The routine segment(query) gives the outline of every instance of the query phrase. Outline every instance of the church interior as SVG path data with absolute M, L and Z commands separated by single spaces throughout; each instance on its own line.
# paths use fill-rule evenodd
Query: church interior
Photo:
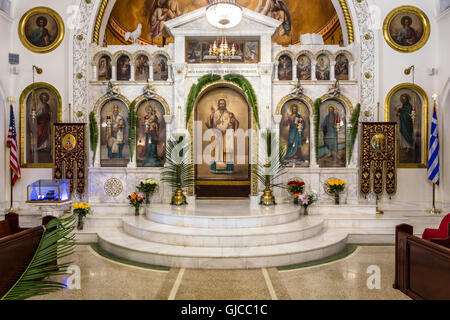
M 0 26 L 4 45 L 0 46 L 0 142 L 3 150 L 0 165 L 0 300 L 450 300 L 450 160 L 450 145 L 446 134 L 450 125 L 450 36 L 450 0 L 81 0 L 0 0 Z

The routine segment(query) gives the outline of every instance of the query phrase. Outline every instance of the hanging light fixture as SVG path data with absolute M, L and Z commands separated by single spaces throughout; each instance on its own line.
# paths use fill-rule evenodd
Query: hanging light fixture
M 221 29 L 229 29 L 234 27 L 238 25 L 242 21 L 243 13 L 242 9 L 238 4 L 237 6 L 236 0 L 212 0 L 206 11 L 206 16 L 209 23 L 215 27 Z
M 225 59 L 231 62 L 237 52 L 235 43 L 229 46 L 226 36 L 223 35 L 223 31 L 237 26 L 242 20 L 243 15 L 242 8 L 236 4 L 236 0 L 213 0 L 207 9 L 206 14 L 208 22 L 213 26 L 221 30 L 222 34 L 221 41 L 218 36 L 218 40 L 209 46 L 209 56 L 217 58 L 217 62 L 223 63 Z

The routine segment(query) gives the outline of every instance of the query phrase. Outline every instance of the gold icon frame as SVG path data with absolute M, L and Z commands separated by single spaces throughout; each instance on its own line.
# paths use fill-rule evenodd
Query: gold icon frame
M 428 152 L 429 154 L 428 146 L 428 142 L 429 133 L 428 135 L 429 107 L 429 100 L 427 95 L 425 91 L 419 86 L 415 84 L 411 83 L 403 83 L 396 86 L 391 90 L 387 96 L 385 104 L 385 121 L 388 122 L 395 121 L 392 119 L 390 119 L 390 108 L 391 100 L 396 92 L 402 89 L 410 89 L 414 91 L 421 97 L 423 105 L 422 116 L 422 124 L 421 128 L 422 132 L 422 145 L 423 147 L 421 163 L 420 164 L 412 163 L 399 163 L 398 146 L 397 149 L 397 168 L 428 168 Z M 399 126 L 397 126 L 397 130 L 399 130 Z M 396 135 L 399 135 L 398 131 Z
M 52 9 L 45 7 L 35 7 L 26 12 L 22 17 L 19 23 L 18 31 L 19 37 L 23 45 L 29 50 L 35 53 L 43 54 L 48 53 L 54 50 L 59 47 L 63 40 L 65 35 L 65 27 L 64 22 L 61 17 L 57 12 Z M 33 15 L 45 14 L 48 15 L 54 19 L 58 27 L 58 34 L 56 38 L 53 43 L 48 46 L 44 47 L 39 47 L 32 44 L 27 38 L 25 31 L 26 26 L 29 19 L 30 19 Z
M 431 31 L 430 22 L 426 14 L 420 9 L 416 7 L 412 6 L 401 6 L 391 11 L 387 16 L 384 21 L 383 28 L 383 34 L 386 41 L 394 50 L 404 53 L 409 53 L 417 51 L 423 47 L 427 43 L 430 36 Z M 423 34 L 420 40 L 416 44 L 409 46 L 403 46 L 397 43 L 392 37 L 390 31 L 390 27 L 392 22 L 394 18 L 403 13 L 411 13 L 419 17 L 422 23 L 423 27 Z

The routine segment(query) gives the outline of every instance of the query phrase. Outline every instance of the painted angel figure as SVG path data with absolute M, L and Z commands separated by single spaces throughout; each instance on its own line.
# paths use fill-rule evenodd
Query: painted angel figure
M 292 22 L 291 15 L 289 9 L 283 0 L 268 0 L 265 6 L 260 13 L 280 21 L 282 22 L 282 27 L 280 27 L 278 32 L 280 36 L 290 36 L 292 28 Z

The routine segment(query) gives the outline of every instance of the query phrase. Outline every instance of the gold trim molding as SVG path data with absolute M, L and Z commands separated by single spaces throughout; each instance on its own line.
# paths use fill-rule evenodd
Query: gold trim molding
M 97 15 L 93 32 L 93 43 L 99 45 L 99 43 L 100 31 L 105 12 L 109 2 L 109 0 L 102 0 L 102 2 L 100 5 Z
M 163 107 L 165 112 L 165 115 L 171 115 L 171 111 L 169 105 L 166 100 L 162 97 L 156 94 L 149 98 L 144 95 L 142 95 L 138 97 L 135 99 L 136 105 L 136 110 L 137 112 L 137 108 L 142 102 L 146 101 L 149 101 L 154 100 L 162 104 Z
M 329 100 L 337 100 L 343 102 L 346 106 L 348 110 L 347 111 L 349 112 L 349 116 L 351 116 L 353 113 L 354 108 L 353 104 L 350 99 L 343 95 L 342 94 L 335 97 L 328 94 L 326 94 L 320 98 L 322 102 L 322 103 Z
M 392 98 L 396 92 L 402 89 L 410 89 L 415 91 L 421 98 L 423 103 L 422 118 L 423 123 L 421 128 L 423 137 L 422 138 L 422 144 L 423 146 L 421 164 L 415 164 L 399 163 L 397 164 L 398 168 L 428 168 L 428 152 L 429 154 L 428 145 L 428 132 L 429 110 L 429 102 L 428 97 L 424 89 L 417 85 L 412 83 L 403 83 L 394 87 L 388 94 L 385 103 L 385 122 L 393 121 L 390 118 L 390 103 Z M 397 147 L 397 163 L 399 160 L 398 151 Z
M 383 28 L 383 34 L 386 41 L 390 47 L 397 51 L 405 53 L 409 53 L 417 51 L 423 47 L 427 42 L 430 36 L 431 31 L 430 22 L 426 14 L 420 9 L 416 7 L 412 6 L 401 6 L 391 11 L 387 16 L 384 21 Z M 415 44 L 411 46 L 403 46 L 394 41 L 390 33 L 390 25 L 395 17 L 399 14 L 408 12 L 412 13 L 418 16 L 423 24 L 424 32 L 421 39 Z
M 346 0 L 339 0 L 340 6 L 341 6 L 345 21 L 348 35 L 348 42 L 349 44 L 354 43 L 355 37 L 354 32 L 354 28 L 352 19 L 350 11 Z
M 18 30 L 19 38 L 22 43 L 26 48 L 32 52 L 41 54 L 48 53 L 54 50 L 59 47 L 63 40 L 65 35 L 65 27 L 64 22 L 61 17 L 57 12 L 52 9 L 45 7 L 37 7 L 31 9 L 24 14 L 20 20 Z M 53 43 L 48 46 L 42 47 L 36 46 L 29 42 L 25 33 L 26 24 L 31 17 L 40 14 L 46 14 L 52 17 L 55 21 L 58 27 L 58 34 L 56 38 Z
M 47 83 L 42 82 L 38 82 L 30 85 L 24 89 L 21 95 L 19 100 L 20 110 L 20 159 L 21 167 L 26 168 L 53 168 L 53 163 L 46 164 L 40 163 L 42 164 L 26 163 L 25 160 L 25 140 L 26 106 L 26 102 L 27 98 L 32 91 L 36 89 L 42 88 L 46 88 L 54 93 L 57 99 L 58 106 L 57 107 L 57 122 L 60 123 L 62 122 L 62 99 L 60 94 L 56 88 L 51 85 Z M 54 156 L 54 151 L 52 148 L 52 156 Z M 52 131 L 51 137 L 53 137 L 53 133 Z M 53 127 L 51 130 L 53 131 Z
M 308 107 L 310 114 L 314 113 L 313 112 L 314 101 L 305 95 L 298 96 L 294 96 L 291 94 L 288 95 L 281 99 L 277 106 L 275 113 L 275 115 L 280 115 L 283 107 L 286 103 L 292 100 L 299 100 L 305 103 Z

